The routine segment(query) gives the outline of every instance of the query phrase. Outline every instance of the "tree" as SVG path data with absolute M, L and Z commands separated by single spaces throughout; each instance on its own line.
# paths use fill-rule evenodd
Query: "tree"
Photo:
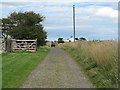
M 8 35 L 15 39 L 37 39 L 38 43 L 38 45 L 43 45 L 45 44 L 45 40 L 47 37 L 47 33 L 46 33 L 42 24 L 40 24 L 43 20 L 44 22 L 44 18 L 46 17 L 44 17 L 39 14 L 37 14 L 32 11 L 28 12 L 14 12 L 10 14 L 11 15 L 6 18 L 2 19 L 3 20 L 2 25 L 2 27 L 6 27 L 4 24 L 6 23 L 7 26 L 8 24 L 7 28 L 8 26 L 7 32 L 4 33 Z
M 15 23 L 13 21 L 9 21 L 11 20 L 7 18 L 3 18 L 1 21 L 2 29 L 2 37 L 4 40 L 8 38 L 8 30 L 9 30 L 13 27 L 15 26 L 13 24 Z
M 63 38 L 58 38 L 58 43 L 64 43 Z
M 83 37 L 82 38 L 81 36 L 80 41 L 87 41 L 87 39 Z

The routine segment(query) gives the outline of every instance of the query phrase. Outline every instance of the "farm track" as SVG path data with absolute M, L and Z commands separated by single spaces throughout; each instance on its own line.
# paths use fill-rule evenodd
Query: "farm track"
M 56 47 L 55 48 L 51 48 L 51 50 L 47 56 L 46 56 L 45 60 L 42 61 L 41 64 L 38 65 L 35 70 L 33 70 L 25 82 L 21 87 L 22 88 L 94 88 L 94 87 L 88 79 L 84 74 L 75 61 L 64 51 Z

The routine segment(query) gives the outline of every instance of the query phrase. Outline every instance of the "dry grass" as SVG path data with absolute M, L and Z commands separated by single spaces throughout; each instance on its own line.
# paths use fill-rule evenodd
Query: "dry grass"
M 50 47 L 51 46 L 51 42 L 48 42 L 47 41 L 46 46 Z
M 92 79 L 93 83 L 94 83 L 98 86 L 96 87 L 117 87 L 117 82 L 118 76 L 117 78 L 118 68 L 118 42 L 116 41 L 110 41 L 107 40 L 103 41 L 84 41 L 73 43 L 65 43 L 58 46 L 64 49 L 70 53 L 85 70 L 89 76 L 91 76 Z M 92 77 L 92 76 L 94 76 L 96 77 Z M 92 75 L 91 73 L 92 71 Z M 103 74 L 100 74 L 101 73 Z
M 59 46 L 61 47 L 61 46 L 73 48 L 78 50 L 79 51 L 81 52 L 78 54 L 83 55 L 84 55 L 84 56 L 92 58 L 97 64 L 98 65 L 103 66 L 101 65 L 105 65 L 109 63 L 110 64 L 112 60 L 113 63 L 115 59 L 116 60 L 118 56 L 118 43 L 115 41 L 91 41 L 87 42 L 83 42 L 69 43 L 60 44 Z M 115 57 L 116 59 L 113 58 Z

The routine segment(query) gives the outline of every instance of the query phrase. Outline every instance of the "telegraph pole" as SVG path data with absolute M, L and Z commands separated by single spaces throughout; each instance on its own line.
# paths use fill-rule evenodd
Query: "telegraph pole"
M 75 5 L 73 5 L 73 24 L 74 36 L 74 44 L 75 42 Z

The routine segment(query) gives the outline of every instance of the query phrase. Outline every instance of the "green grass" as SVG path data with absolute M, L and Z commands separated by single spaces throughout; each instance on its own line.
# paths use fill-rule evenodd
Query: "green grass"
M 71 55 L 83 70 L 88 76 L 93 84 L 96 85 L 97 88 L 117 88 L 118 86 L 118 58 L 117 43 L 113 41 L 105 41 L 101 42 L 84 42 L 72 43 L 68 43 L 61 45 L 61 49 L 62 48 L 66 51 L 70 53 Z
M 2 87 L 2 55 L 0 53 L 0 90 Z
M 5 88 L 17 88 L 21 86 L 31 72 L 45 57 L 48 53 L 49 52 L 49 48 L 45 47 L 40 47 L 37 52 L 37 53 L 22 52 L 18 52 L 6 53 L 2 54 L 2 65 L 3 69 L 2 72 L 3 76 L 2 81 L 2 87 Z

